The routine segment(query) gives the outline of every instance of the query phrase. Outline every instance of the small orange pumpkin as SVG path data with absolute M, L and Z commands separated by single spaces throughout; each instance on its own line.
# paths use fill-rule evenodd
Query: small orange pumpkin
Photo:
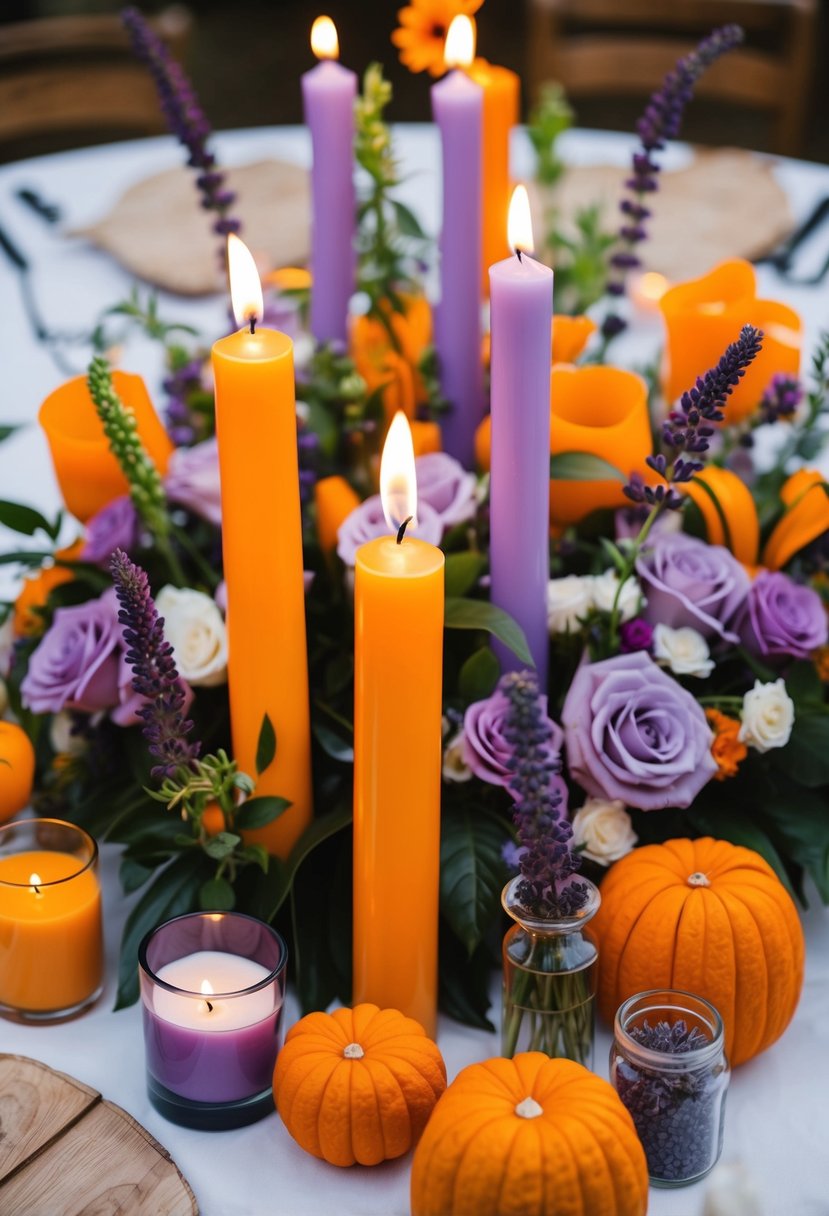
M 724 1020 L 727 1056 L 737 1066 L 767 1048 L 782 1034 L 795 1012 L 803 981 L 804 943 L 802 927 L 792 899 L 765 860 L 752 850 L 708 837 L 696 840 L 678 839 L 639 848 L 615 864 L 602 884 L 602 907 L 592 923 L 600 948 L 598 999 L 603 1016 L 611 1022 L 619 1005 L 631 995 L 651 989 L 672 988 L 696 993 L 714 1004 Z
M 395 1010 L 382 1010 L 367 1003 L 329 1013 L 315 1012 L 304 1017 L 291 1029 L 279 1054 L 274 1074 L 274 1096 L 279 1113 L 289 1133 L 304 1150 L 337 1166 L 370 1165 L 405 1154 L 419 1139 L 436 1103 L 446 1087 L 446 1068 L 440 1052 L 419 1023 Z
M 577 1063 L 530 1051 L 510 1059 L 496 1058 L 464 1068 L 440 1100 L 414 1155 L 411 1183 L 411 1216 L 643 1216 L 647 1209 L 648 1179 L 646 1160 L 631 1117 L 611 1086 Z
M 35 751 L 29 736 L 18 724 L 0 720 L 0 824 L 5 823 L 26 806 L 31 796 L 35 770 Z

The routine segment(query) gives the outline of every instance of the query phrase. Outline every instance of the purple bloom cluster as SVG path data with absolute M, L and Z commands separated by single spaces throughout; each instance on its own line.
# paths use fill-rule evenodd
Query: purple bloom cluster
M 202 359 L 192 359 L 172 371 L 164 380 L 163 387 L 168 398 L 166 410 L 167 426 L 170 437 L 177 446 L 190 445 L 202 437 L 205 422 L 191 408 L 190 399 L 194 393 L 207 391 L 202 379 L 204 363 Z
M 519 865 L 522 879 L 517 895 L 524 905 L 542 915 L 569 916 L 575 914 L 588 898 L 587 886 L 570 878 L 579 869 L 580 859 L 571 850 L 572 828 L 563 810 L 561 791 L 551 783 L 558 765 L 551 758 L 551 731 L 546 712 L 546 700 L 539 695 L 537 678 L 531 671 L 512 672 L 502 678 L 498 689 L 510 704 L 504 735 L 513 750 L 508 765 L 511 772 L 509 786 L 515 798 L 513 813 L 520 849 Z
M 777 373 L 772 378 L 761 400 L 760 417 L 762 423 L 772 424 L 781 418 L 792 418 L 804 396 L 803 388 L 797 378 L 785 373 Z
M 741 43 L 745 34 L 739 25 L 730 24 L 716 29 L 689 54 L 680 59 L 651 97 L 644 113 L 636 125 L 642 148 L 633 155 L 632 176 L 625 183 L 630 195 L 619 204 L 624 219 L 619 231 L 620 246 L 610 259 L 612 272 L 607 289 L 611 295 L 623 296 L 627 272 L 641 264 L 634 250 L 647 236 L 645 225 L 652 213 L 645 205 L 645 197 L 657 191 L 659 166 L 653 154 L 665 147 L 666 141 L 677 137 L 686 105 L 690 101 L 696 81 L 718 58 Z M 612 312 L 605 320 L 602 331 L 607 341 L 625 328 L 625 322 Z
M 638 476 L 623 488 L 625 495 L 635 503 L 663 504 L 670 509 L 679 509 L 683 500 L 670 483 L 688 483 L 704 466 L 696 457 L 707 451 L 717 423 L 724 420 L 723 406 L 761 348 L 763 333 L 752 325 L 745 325 L 737 341 L 730 344 L 716 366 L 697 379 L 695 386 L 683 393 L 678 404 L 670 412 L 663 425 L 662 438 L 665 445 L 676 450 L 669 469 L 667 457 L 662 453 L 647 457 L 646 463 L 663 478 L 665 483 L 651 488 Z M 683 459 L 682 452 L 691 459 Z
M 132 682 L 135 692 L 148 700 L 135 712 L 144 722 L 143 733 L 149 744 L 149 752 L 161 762 L 152 768 L 152 776 L 161 778 L 174 776 L 181 768 L 192 767 L 201 746 L 186 739 L 194 724 L 184 717 L 187 693 L 177 671 L 172 647 L 164 638 L 163 619 L 159 618 L 152 598 L 146 573 L 120 549 L 113 554 L 110 567 L 120 607 L 118 619 L 123 627 L 123 638 L 127 646 L 126 661 L 132 668 Z
M 149 68 L 157 89 L 161 106 L 170 130 L 189 152 L 188 164 L 199 172 L 195 182 L 202 196 L 202 208 L 218 214 L 212 230 L 224 239 L 230 232 L 238 232 L 241 226 L 239 221 L 228 214 L 236 196 L 226 188 L 224 175 L 217 167 L 216 157 L 206 148 L 211 127 L 199 103 L 193 87 L 185 72 L 172 56 L 164 43 L 152 30 L 136 7 L 127 7 L 121 11 L 121 18 L 130 38 L 134 52 Z

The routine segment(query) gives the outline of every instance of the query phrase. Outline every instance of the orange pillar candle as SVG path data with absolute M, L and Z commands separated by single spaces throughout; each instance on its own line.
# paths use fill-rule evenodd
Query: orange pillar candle
M 416 510 L 415 464 L 410 431 L 405 415 L 399 413 L 389 429 L 381 466 L 381 496 L 391 535 L 364 544 L 356 554 L 355 603 L 354 927 L 353 1000 L 398 1009 L 420 1022 L 431 1037 L 436 1031 L 441 765 L 442 663 L 444 596 L 444 555 L 437 547 L 397 531 Z
M 510 134 L 513 126 L 518 124 L 520 116 L 520 80 L 517 74 L 504 67 L 493 65 L 483 59 L 476 59 L 468 70 L 469 77 L 483 88 L 482 223 L 482 285 L 484 295 L 489 296 L 489 267 L 510 256 L 512 252 L 507 243 L 504 219 L 508 212 L 512 188 L 510 176 Z
M 103 952 L 100 890 L 96 874 L 97 846 L 84 830 L 56 820 L 26 820 L 0 828 L 0 1006 L 21 1016 L 43 1019 L 61 1017 L 80 1010 L 100 995 L 103 974 Z
M 245 836 L 277 855 L 285 857 L 312 817 L 309 699 L 293 355 L 292 340 L 278 331 L 256 328 L 263 311 L 261 287 L 252 257 L 242 241 L 230 235 L 228 252 L 233 309 L 242 330 L 218 341 L 212 349 L 223 516 L 223 551 L 228 603 L 228 675 L 234 756 L 241 770 L 254 777 L 257 743 L 266 712 L 275 730 L 278 747 L 274 761 L 257 780 L 256 796 L 275 795 L 289 799 L 293 805 L 274 822 Z

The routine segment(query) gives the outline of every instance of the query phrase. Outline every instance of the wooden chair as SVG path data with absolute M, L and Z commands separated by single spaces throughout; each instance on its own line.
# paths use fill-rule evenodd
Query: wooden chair
M 0 158 L 4 147 L 19 149 L 32 145 L 41 152 L 50 139 L 62 147 L 77 146 L 93 139 L 135 137 L 157 133 L 165 129 L 153 82 L 145 65 L 138 61 L 131 50 L 128 37 L 117 15 L 87 15 L 50 18 L 0 26 Z M 176 5 L 163 12 L 150 23 L 178 57 L 183 56 L 191 26 L 189 10 Z
M 773 148 L 783 154 L 798 155 L 814 67 L 818 0 L 529 0 L 529 75 L 531 100 L 544 81 L 557 80 L 574 100 L 587 97 L 646 96 L 658 86 L 679 56 L 691 50 L 700 37 L 718 25 L 736 21 L 746 29 L 746 42 L 705 73 L 695 90 L 699 96 L 767 112 L 773 118 Z

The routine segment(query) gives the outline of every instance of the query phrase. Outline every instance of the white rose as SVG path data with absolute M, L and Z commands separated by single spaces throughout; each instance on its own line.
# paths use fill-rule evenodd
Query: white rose
M 164 618 L 164 636 L 173 647 L 176 663 L 181 677 L 193 686 L 214 686 L 227 681 L 227 640 L 226 627 L 220 611 L 213 599 L 203 593 L 190 589 L 178 589 L 168 585 L 161 590 L 156 598 L 158 614 Z
M 763 1216 L 763 1209 L 753 1180 L 743 1163 L 738 1161 L 720 1163 L 712 1173 L 705 1196 L 704 1216 Z
M 80 734 L 74 731 L 75 719 L 69 711 L 63 710 L 53 716 L 50 726 L 49 737 L 52 748 L 56 754 L 80 756 L 88 749 L 88 741 Z
M 548 581 L 547 600 L 548 630 L 552 634 L 579 630 L 579 618 L 586 616 L 593 606 L 592 578 L 571 575 Z
M 672 628 L 660 623 L 655 626 L 653 634 L 653 654 L 657 662 L 667 666 L 675 675 L 687 675 L 704 678 L 710 674 L 716 664 L 710 657 L 710 651 L 706 640 L 698 631 L 691 627 Z
M 633 829 L 630 817 L 622 801 L 590 797 L 573 817 L 572 824 L 575 844 L 583 847 L 581 851 L 583 856 L 606 867 L 633 850 L 638 838 Z
M 612 612 L 619 585 L 619 577 L 615 570 L 611 568 L 592 579 L 592 591 L 595 607 L 599 610 L 608 613 Z M 626 621 L 635 617 L 644 601 L 640 585 L 635 578 L 628 578 L 623 585 L 618 604 L 620 620 Z
M 7 676 L 11 665 L 15 639 L 13 614 L 9 612 L 5 620 L 0 627 L 0 675 Z
M 447 743 L 444 753 L 442 773 L 445 781 L 458 783 L 465 782 L 471 779 L 473 775 L 472 771 L 465 762 L 463 750 L 463 728 Z
M 756 679 L 754 687 L 744 695 L 741 715 L 742 721 L 738 739 L 761 752 L 785 746 L 789 741 L 795 717 L 794 704 L 787 693 L 784 680 L 780 677 L 776 682 L 764 683 Z

